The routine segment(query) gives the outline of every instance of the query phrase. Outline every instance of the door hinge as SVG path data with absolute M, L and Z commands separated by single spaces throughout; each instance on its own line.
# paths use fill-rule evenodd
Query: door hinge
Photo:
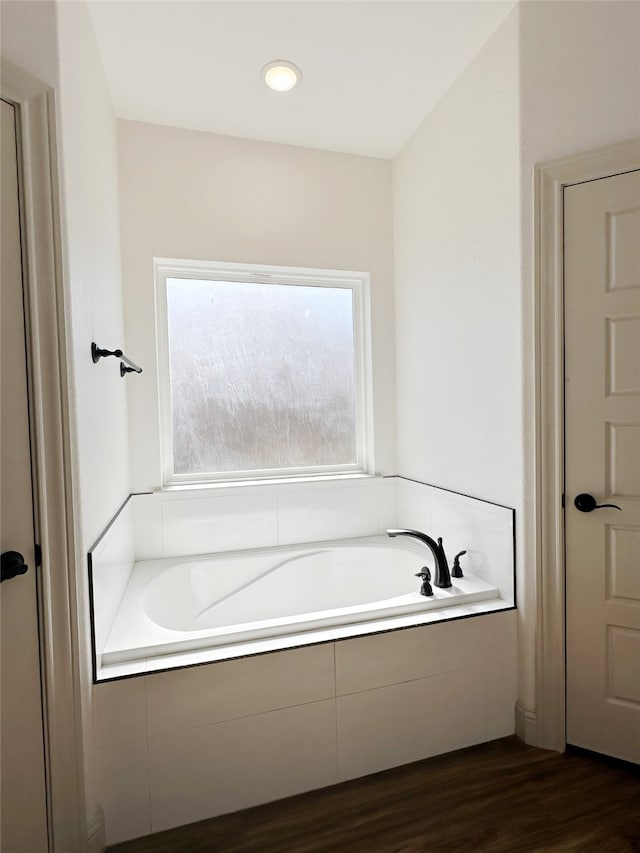
M 34 544 L 34 550 L 35 564 L 37 568 L 40 568 L 42 564 L 42 550 L 40 544 Z
M 565 493 L 563 493 L 561 497 L 561 505 L 564 510 L 565 507 Z

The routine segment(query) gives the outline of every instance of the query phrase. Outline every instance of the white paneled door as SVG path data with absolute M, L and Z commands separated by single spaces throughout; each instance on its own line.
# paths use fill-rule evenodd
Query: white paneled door
M 48 849 L 42 703 L 41 693 L 29 425 L 17 168 L 15 110 L 11 104 L 1 101 L 2 242 L 0 321 L 0 391 L 0 538 L 3 580 L 0 585 L 0 846 L 3 853 L 45 853 Z
M 565 188 L 565 362 L 566 502 L 567 743 L 640 764 L 640 171 L 634 171 Z

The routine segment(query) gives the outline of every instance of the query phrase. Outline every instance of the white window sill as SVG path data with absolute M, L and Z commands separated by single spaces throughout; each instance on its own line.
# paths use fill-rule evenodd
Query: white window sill
M 253 488 L 258 487 L 272 487 L 292 485 L 304 486 L 341 483 L 354 481 L 359 482 L 378 481 L 384 478 L 383 474 L 353 473 L 343 474 L 311 475 L 307 476 L 260 479 L 230 480 L 215 482 L 168 484 L 154 491 L 161 493 L 204 492 L 210 492 L 247 487 Z

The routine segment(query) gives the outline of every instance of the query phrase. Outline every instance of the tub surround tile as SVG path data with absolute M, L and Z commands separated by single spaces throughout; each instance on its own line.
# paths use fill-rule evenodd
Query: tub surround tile
M 466 599 L 455 599 L 436 589 L 436 597 L 428 602 L 429 609 L 345 626 L 327 626 L 316 631 L 307 631 L 302 634 L 287 634 L 274 638 L 237 643 L 232 646 L 223 645 L 207 647 L 206 631 L 192 638 L 193 649 L 188 651 L 181 637 L 168 630 L 147 620 L 141 620 L 139 612 L 139 593 L 154 574 L 167 568 L 167 560 L 150 560 L 137 565 L 101 658 L 108 667 L 137 653 L 141 662 L 140 671 L 154 672 L 202 663 L 225 660 L 326 642 L 345 638 L 450 620 L 478 613 L 466 606 Z M 462 595 L 483 597 L 497 594 L 486 583 L 468 575 L 460 584 Z M 107 674 L 101 667 L 98 678 L 103 681 Z M 372 540 L 387 542 L 385 536 L 376 536 Z M 181 562 L 188 564 L 192 558 L 187 558 Z
M 108 845 L 150 834 L 152 830 L 149 790 L 148 755 L 148 743 L 145 739 L 97 749 L 95 753 L 97 797 L 104 812 L 106 832 L 106 841 Z
M 97 679 L 99 683 L 111 681 L 115 684 L 115 680 L 126 679 L 136 676 L 144 675 L 147 670 L 147 661 L 144 660 L 136 662 L 111 664 L 107 665 L 98 665 Z
M 337 698 L 339 774 L 340 782 L 484 741 L 483 667 L 480 667 L 397 684 Z
M 329 700 L 156 737 L 149 739 L 152 832 L 158 831 L 333 784 L 337 781 L 337 763 L 335 739 L 335 701 Z
M 132 495 L 134 534 L 135 556 L 136 561 L 162 558 L 164 553 L 162 515 L 162 504 L 159 493 Z
M 466 550 L 467 554 L 461 559 L 461 564 L 475 573 L 480 573 L 482 569 L 486 570 L 486 552 L 479 539 L 486 523 L 492 527 L 495 523 L 495 509 L 488 505 L 471 507 L 464 501 L 460 501 L 444 496 L 432 497 L 432 527 L 437 536 L 441 536 L 450 559 L 461 550 Z
M 513 571 L 513 540 L 510 520 L 497 518 L 491 513 L 485 513 L 477 509 L 466 512 L 466 518 L 459 514 L 455 523 L 442 524 L 434 528 L 442 531 L 445 543 L 449 541 L 455 543 L 455 551 L 447 551 L 453 554 L 465 546 L 468 552 L 463 559 L 463 565 L 470 571 L 486 580 L 499 589 L 503 598 L 512 602 L 514 598 Z M 506 514 L 507 510 L 499 510 Z
M 386 633 L 398 630 L 454 621 L 512 608 L 510 604 L 500 599 L 490 599 L 483 601 L 475 602 L 439 610 L 422 612 L 380 620 L 374 620 L 349 626 L 332 628 L 332 632 L 334 641 L 345 640 L 380 633 Z
M 486 723 L 483 703 L 484 693 L 484 666 L 433 677 L 441 680 L 437 686 L 433 684 L 431 694 L 434 707 L 433 715 L 427 712 L 437 736 L 437 755 L 487 740 L 485 734 Z
M 230 481 L 218 483 L 214 485 L 208 483 L 184 485 L 182 486 L 174 485 L 156 492 L 163 502 L 208 499 L 229 498 L 234 499 L 273 496 L 279 487 L 276 482 L 236 482 Z
M 324 491 L 331 492 L 338 490 L 347 492 L 354 489 L 369 489 L 376 492 L 382 480 L 381 474 L 375 475 L 349 475 L 343 478 L 339 477 L 329 477 L 310 480 L 300 479 L 292 479 L 287 482 L 281 482 L 276 485 L 278 495 L 309 493 L 316 494 Z
M 511 659 L 517 657 L 517 614 L 515 610 L 511 610 L 501 613 L 495 613 L 491 619 L 478 620 L 485 623 L 486 627 L 485 640 L 485 656 L 487 661 L 497 661 Z
M 426 487 L 404 478 L 398 477 L 396 486 L 398 527 L 416 529 L 433 535 L 432 514 L 432 502 L 430 490 Z M 437 533 L 434 538 L 441 534 Z
M 513 732 L 516 683 L 516 657 L 492 660 L 486 656 L 500 650 L 516 626 L 510 614 L 495 613 L 482 619 L 467 620 L 358 639 L 148 676 L 96 686 L 96 759 L 100 801 L 105 810 L 110 843 L 277 799 L 504 735 Z M 477 665 L 424 677 L 415 677 L 434 667 L 456 666 L 483 657 Z M 144 716 L 143 684 L 148 711 Z M 382 640 L 391 641 L 390 649 L 383 648 Z
M 319 631 L 159 657 L 103 668 L 102 677 L 118 678 L 140 672 L 144 677 L 97 685 L 94 690 L 94 737 L 98 798 L 105 811 L 109 844 L 310 790 L 512 733 L 517 682 L 516 614 L 509 610 L 513 561 L 512 512 L 399 478 L 354 480 L 177 489 L 131 499 L 136 552 L 148 559 L 372 535 L 392 526 L 413 527 L 444 538 L 448 557 L 469 546 L 467 568 L 503 590 L 506 600 L 497 599 Z M 126 534 L 102 545 L 102 556 L 114 563 L 122 541 L 132 541 Z
M 112 684 L 98 684 L 93 686 L 92 697 L 94 732 L 94 743 L 97 748 L 105 747 L 142 739 L 147 736 L 147 717 L 145 683 L 144 678 L 133 678 L 119 681 Z
M 165 556 L 178 556 L 210 553 L 237 549 L 266 547 L 273 544 L 277 536 L 277 521 L 275 508 L 266 496 L 254 495 L 164 501 L 163 506 L 164 546 Z
M 119 561 L 125 557 L 130 557 L 133 543 L 133 508 L 131 499 L 125 500 L 116 515 L 110 521 L 91 551 L 97 560 L 114 560 Z
M 266 640 L 259 640 L 233 645 L 154 657 L 137 662 L 100 666 L 98 676 L 100 681 L 147 673 L 158 673 L 231 660 L 243 659 L 288 650 L 304 648 L 379 634 L 387 635 L 400 629 L 407 629 L 436 624 L 447 624 L 475 616 L 512 609 L 510 605 L 500 599 L 472 603 L 462 606 L 450 607 L 443 611 L 430 611 L 365 622 L 349 626 L 293 634 Z M 515 641 L 515 637 L 505 644 L 501 656 L 506 657 L 510 655 L 510 647 Z M 503 636 L 503 632 L 498 629 L 497 636 Z
M 515 612 L 515 608 L 513 604 L 501 598 L 485 601 L 487 602 L 473 602 L 466 606 L 468 610 L 472 615 L 480 615 L 503 611 L 508 611 Z
M 442 536 L 447 554 L 451 560 L 457 552 L 464 549 L 468 552 L 462 559 L 463 568 L 481 577 L 500 590 L 501 597 L 513 604 L 514 596 L 513 512 L 508 508 L 434 487 L 398 478 L 397 491 L 397 502 L 399 526 L 423 530 L 435 538 Z
M 278 531 L 279 544 L 285 545 L 303 542 L 309 542 L 366 536 L 378 533 L 378 499 L 375 480 L 368 485 L 351 485 L 347 488 L 300 489 L 281 491 L 278 495 Z
M 402 527 L 414 527 L 429 534 L 435 539 L 442 536 L 446 553 L 451 563 L 455 554 L 462 550 L 468 550 L 473 547 L 474 541 L 468 524 L 464 523 L 460 525 L 449 523 L 457 517 L 457 511 L 463 512 L 466 505 L 451 501 L 447 493 L 427 486 L 402 480 L 399 486 L 399 501 L 398 516 Z M 475 573 L 480 573 L 471 565 L 467 554 L 461 563 Z
M 409 629 L 425 625 L 429 625 L 443 621 L 444 610 L 435 610 L 394 617 L 382 620 L 374 620 L 353 625 L 354 626 L 337 627 L 333 629 L 333 640 L 348 640 L 352 638 L 363 637 L 380 633 L 387 633 L 401 629 Z M 455 619 L 470 615 L 471 611 L 467 608 L 461 606 L 446 608 L 446 619 Z
M 467 497 L 439 491 L 433 498 L 433 526 L 445 540 L 453 543 L 457 549 L 468 548 L 467 558 L 469 569 L 499 588 L 503 598 L 513 601 L 513 514 L 510 509 Z
M 333 640 L 333 633 L 327 630 L 288 635 L 271 640 L 257 640 L 245 643 L 171 655 L 152 657 L 143 662 L 142 672 L 150 673 L 182 667 L 193 667 L 205 664 L 240 659 L 248 659 L 252 656 L 261 656 L 282 651 L 329 643 Z
M 448 622 L 346 641 L 336 645 L 336 692 L 340 695 L 367 690 L 400 682 L 413 680 L 436 674 L 466 669 L 484 663 L 484 641 L 486 630 L 482 620 L 468 619 L 457 622 Z
M 94 612 L 94 627 L 96 652 L 100 654 L 104 648 L 121 601 L 133 569 L 133 562 L 125 561 L 106 560 L 97 564 L 93 563 L 94 567 L 92 584 L 94 600 L 96 604 Z
M 378 530 L 382 532 L 389 528 L 394 528 L 398 526 L 397 503 L 397 477 L 386 477 L 379 480 L 378 493 Z
M 300 543 L 371 535 L 392 526 L 413 527 L 444 538 L 448 555 L 467 547 L 466 567 L 501 589 L 503 597 L 512 601 L 513 586 L 504 574 L 513 575 L 512 511 L 505 508 L 398 477 L 376 477 L 306 482 L 244 484 L 175 488 L 147 495 L 132 496 L 135 518 L 137 560 L 163 556 L 211 553 L 216 551 Z
M 148 699 L 148 731 L 150 736 L 178 730 L 192 728 L 334 697 L 334 657 L 332 645 L 328 644 L 233 661 L 227 661 L 214 666 L 199 667 L 193 670 L 181 670 L 149 676 L 145 679 Z
M 515 657 L 505 660 L 489 660 L 485 666 L 484 675 L 484 694 L 485 740 L 492 740 L 508 736 L 515 733 L 515 707 L 517 699 L 517 659 Z
M 500 589 L 503 599 L 513 602 L 513 565 L 512 510 L 398 477 L 373 477 L 300 483 L 227 484 L 223 486 L 195 488 L 174 488 L 149 495 L 134 495 L 137 559 L 210 553 L 221 551 L 357 537 L 378 533 L 391 526 L 415 528 L 443 537 L 449 558 L 464 547 L 469 553 L 463 558 L 466 568 Z
M 135 559 L 133 513 L 130 499 L 105 532 L 98 544 L 92 549 L 91 556 L 93 594 L 95 606 L 94 615 L 94 625 L 96 649 L 102 651 L 132 571 Z
M 235 483 L 171 488 L 153 493 L 133 496 L 136 513 L 136 559 L 141 560 L 174 555 L 187 555 L 255 547 L 268 547 L 283 543 L 296 543 L 373 534 L 380 531 L 380 506 L 384 507 L 384 517 L 393 519 L 395 503 L 395 479 L 373 476 L 303 482 L 247 484 Z M 282 510 L 284 540 L 278 537 L 279 510 Z M 348 509 L 347 517 L 342 511 L 335 512 L 336 499 Z M 252 516 L 250 524 L 242 524 L 242 515 Z M 355 508 L 355 515 L 349 524 L 349 513 Z M 387 497 L 380 503 L 382 493 Z

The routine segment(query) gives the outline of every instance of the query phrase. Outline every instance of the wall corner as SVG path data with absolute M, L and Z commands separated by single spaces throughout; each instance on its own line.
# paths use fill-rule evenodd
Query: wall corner
M 518 701 L 515 706 L 515 731 L 518 738 L 527 745 L 538 746 L 537 716 L 534 709 L 527 708 Z
M 94 813 L 88 820 L 87 835 L 87 844 L 86 846 L 88 853 L 104 853 L 106 843 L 104 813 L 102 808 L 98 805 Z

